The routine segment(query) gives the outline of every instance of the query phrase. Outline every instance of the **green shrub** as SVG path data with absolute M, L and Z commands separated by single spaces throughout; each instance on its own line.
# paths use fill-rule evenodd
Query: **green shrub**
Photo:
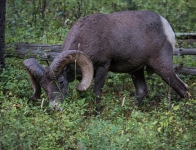
M 102 104 L 104 107 L 103 112 L 96 116 L 93 115 L 95 110 L 94 99 L 94 95 L 92 89 L 80 94 L 75 89 L 77 83 L 71 83 L 69 87 L 69 95 L 62 105 L 63 110 L 59 112 L 52 110 L 46 105 L 46 96 L 43 91 L 40 101 L 35 105 L 28 103 L 28 97 L 33 93 L 30 80 L 26 71 L 22 65 L 22 60 L 18 59 L 6 58 L 7 68 L 0 76 L 1 81 L 0 86 L 1 91 L 0 96 L 1 101 L 0 108 L 0 139 L 2 149 L 147 149 L 192 149 L 196 148 L 195 136 L 196 132 L 195 127 L 195 115 L 196 103 L 194 97 L 187 101 L 182 99 L 179 101 L 172 97 L 168 86 L 164 84 L 162 80 L 155 75 L 147 80 L 150 90 L 142 106 L 138 108 L 134 104 L 135 99 L 130 94 L 130 90 L 134 93 L 134 88 L 129 76 L 121 74 L 110 74 L 103 89 Z M 194 78 L 191 80 L 190 93 L 194 96 L 195 86 Z M 43 101 L 45 104 L 42 106 Z

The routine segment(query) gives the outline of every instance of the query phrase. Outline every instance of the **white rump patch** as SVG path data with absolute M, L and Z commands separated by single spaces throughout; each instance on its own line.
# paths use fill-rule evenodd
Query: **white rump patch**
M 165 34 L 166 35 L 168 40 L 171 44 L 174 50 L 176 41 L 175 38 L 175 34 L 171 26 L 168 22 L 164 17 L 160 16 L 161 20 L 163 24 L 163 27 Z

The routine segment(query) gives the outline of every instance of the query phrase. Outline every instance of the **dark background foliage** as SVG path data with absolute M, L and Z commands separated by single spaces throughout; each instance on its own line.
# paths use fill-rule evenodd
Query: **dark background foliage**
M 62 43 L 63 40 L 67 32 L 76 20 L 81 17 L 94 13 L 98 12 L 107 13 L 124 10 L 139 10 L 144 9 L 154 11 L 158 13 L 167 18 L 173 27 L 176 32 L 196 32 L 196 16 L 195 18 L 196 10 L 195 0 L 180 0 L 182 1 L 174 0 L 110 0 L 100 0 L 96 1 L 92 0 L 49 0 L 51 1 L 43 0 L 7 0 L 7 21 L 6 25 L 7 33 L 7 42 L 20 41 L 29 41 L 34 40 L 45 42 L 54 43 L 54 38 L 56 38 L 55 43 Z M 12 37 L 11 39 L 8 37 Z

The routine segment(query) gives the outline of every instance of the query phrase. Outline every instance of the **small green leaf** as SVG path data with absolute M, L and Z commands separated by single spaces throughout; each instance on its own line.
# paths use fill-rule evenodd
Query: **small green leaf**
M 173 111 L 174 109 L 175 111 L 179 109 L 180 107 L 181 106 L 177 105 L 173 107 Z

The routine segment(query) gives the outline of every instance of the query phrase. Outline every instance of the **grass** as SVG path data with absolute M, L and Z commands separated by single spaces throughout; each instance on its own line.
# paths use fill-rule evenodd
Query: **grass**
M 62 105 L 63 111 L 57 112 L 50 110 L 47 104 L 46 96 L 44 92 L 39 102 L 35 105 L 28 103 L 28 99 L 32 92 L 31 83 L 26 71 L 22 64 L 23 59 L 6 58 L 7 68 L 0 76 L 0 103 L 1 101 L 0 110 L 0 140 L 2 149 L 94 149 L 167 149 L 196 149 L 195 135 L 196 133 L 195 127 L 196 127 L 195 121 L 196 119 L 194 110 L 196 109 L 195 94 L 195 77 L 180 76 L 187 82 L 190 88 L 190 93 L 193 97 L 186 104 L 187 109 L 184 118 L 182 115 L 186 100 L 179 98 L 174 92 L 170 92 L 170 89 L 158 76 L 154 75 L 149 79 L 147 77 L 147 83 L 150 90 L 141 107 L 134 106 L 134 97 L 129 94 L 134 92 L 133 84 L 128 74 L 116 74 L 110 73 L 103 90 L 102 103 L 104 106 L 103 112 L 96 116 L 92 115 L 95 109 L 94 102 L 93 93 L 91 88 L 80 95 L 75 89 L 76 85 L 72 83 L 69 88 L 69 95 Z M 44 106 L 40 107 L 43 100 L 45 102 Z

